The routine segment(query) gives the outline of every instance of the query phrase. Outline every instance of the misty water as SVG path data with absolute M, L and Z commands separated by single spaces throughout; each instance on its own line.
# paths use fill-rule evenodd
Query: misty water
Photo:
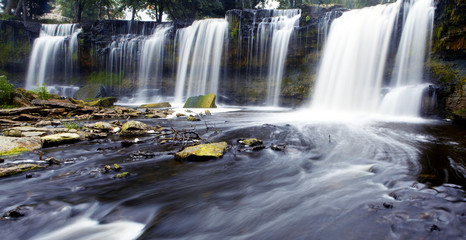
M 466 132 L 441 121 L 426 120 L 390 122 L 356 116 L 347 116 L 338 120 L 324 119 L 309 111 L 261 111 L 245 108 L 234 111 L 218 112 L 204 118 L 205 122 L 189 123 L 182 120 L 141 120 L 149 124 L 180 129 L 194 129 L 211 142 L 227 141 L 230 148 L 221 159 L 202 162 L 181 162 L 174 160 L 174 154 L 181 146 L 173 143 L 159 144 L 154 136 L 139 137 L 142 143 L 125 148 L 121 147 L 122 138 L 117 137 L 43 149 L 44 156 L 67 160 L 65 165 L 33 173 L 33 179 L 20 175 L 0 180 L 0 206 L 4 212 L 20 206 L 26 216 L 2 222 L 0 226 L 3 235 L 11 239 L 298 239 L 320 238 L 325 239 L 459 239 L 465 236 L 466 205 L 464 194 L 465 179 L 464 158 Z M 248 137 L 262 138 L 267 148 L 260 151 L 238 151 L 238 139 Z M 114 174 L 100 172 L 104 165 L 118 164 L 131 175 L 125 179 L 114 178 Z M 20 162 L 37 162 L 37 153 L 28 153 L 13 161 Z M 286 151 L 272 151 L 271 144 L 286 144 Z M 216 128 L 207 130 L 205 123 Z M 153 153 L 145 156 L 141 152 Z

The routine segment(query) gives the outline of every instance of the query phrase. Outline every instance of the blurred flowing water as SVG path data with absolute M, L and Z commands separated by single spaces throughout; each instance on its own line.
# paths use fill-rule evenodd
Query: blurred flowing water
M 444 122 L 418 119 L 410 121 L 386 121 L 355 116 L 328 118 L 309 111 L 246 109 L 238 111 L 220 112 L 205 116 L 201 122 L 187 122 L 183 120 L 147 119 L 142 121 L 152 125 L 156 124 L 177 129 L 193 129 L 212 142 L 227 141 L 230 147 L 222 158 L 203 162 L 175 162 L 173 154 L 181 149 L 180 145 L 157 143 L 153 136 L 139 137 L 144 142 L 125 148 L 121 147 L 122 138 L 117 137 L 43 149 L 45 156 L 68 160 L 66 164 L 34 172 L 34 178 L 25 178 L 24 174 L 0 179 L 0 208 L 3 213 L 20 206 L 25 216 L 1 220 L 0 231 L 9 239 L 334 239 L 462 239 L 466 233 L 465 168 L 465 130 L 456 128 Z M 238 139 L 248 137 L 262 139 L 267 148 L 260 151 L 238 151 Z M 98 170 L 116 163 L 131 175 L 124 179 L 114 178 L 115 173 L 103 173 Z M 36 153 L 28 153 L 15 158 L 6 159 L 6 164 L 12 161 L 38 161 Z M 271 144 L 286 144 L 286 151 L 272 151 Z M 152 153 L 144 157 L 141 152 Z

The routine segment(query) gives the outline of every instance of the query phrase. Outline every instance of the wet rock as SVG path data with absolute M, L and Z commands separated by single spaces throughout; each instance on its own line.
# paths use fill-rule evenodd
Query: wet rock
M 149 130 L 153 129 L 152 127 L 148 125 L 138 121 L 129 121 L 124 124 L 123 124 L 122 128 L 122 132 L 124 132 L 132 130 Z
M 87 106 L 94 107 L 111 107 L 118 99 L 114 97 L 107 97 L 103 98 L 93 99 L 88 99 L 84 100 L 84 104 Z
M 183 117 L 187 115 L 182 113 L 178 113 L 177 112 L 176 117 Z
M 135 152 L 130 155 L 131 157 L 131 158 L 135 159 L 139 159 L 143 158 L 144 159 L 151 158 L 155 157 L 155 153 L 143 151 L 138 151 L 136 152 Z
M 393 208 L 393 204 L 391 203 L 385 202 L 384 201 L 383 206 L 388 209 L 392 209 Z
M 53 157 L 49 157 L 51 158 L 46 158 L 44 161 L 49 165 L 61 165 L 62 162 L 59 160 Z
M 167 116 L 167 114 L 163 112 L 153 112 L 155 113 L 146 114 L 145 117 L 148 118 L 166 118 Z
M 32 104 L 36 106 L 44 106 L 54 108 L 60 108 L 73 109 L 77 109 L 78 107 L 78 106 L 67 99 L 58 99 L 44 100 L 34 99 L 33 101 L 32 99 Z
M 114 176 L 117 178 L 125 178 L 129 176 L 129 172 L 123 172 Z
M 192 116 L 188 116 L 187 119 L 189 121 L 202 121 L 200 119 L 196 117 L 191 115 Z
M 5 168 L 0 168 L 0 177 L 3 177 L 15 175 L 22 172 L 33 170 L 38 168 L 38 165 L 36 164 L 21 164 L 17 165 Z
M 20 108 L 2 109 L 0 109 L 0 116 L 15 115 L 17 115 L 23 113 L 28 113 L 39 112 L 44 107 L 24 107 Z
M 80 88 L 73 96 L 73 98 L 80 100 L 107 97 L 107 91 L 104 85 L 98 84 L 89 84 Z
M 210 110 L 206 109 L 205 111 L 205 115 L 211 115 L 211 114 Z
M 113 170 L 114 168 L 114 171 L 120 171 L 122 169 L 119 165 L 115 163 L 114 166 Z
M 239 139 L 238 142 L 242 145 L 249 146 L 253 146 L 262 145 L 263 143 L 263 141 L 255 138 L 250 138 L 246 139 Z
M 50 146 L 76 142 L 80 140 L 80 135 L 75 133 L 61 133 L 59 134 L 54 134 L 42 137 L 41 139 L 42 139 L 44 146 Z
M 107 122 L 95 122 L 97 123 L 90 124 L 86 124 L 85 127 L 89 128 L 100 129 L 98 130 L 108 131 L 112 131 L 114 128 L 115 127 L 111 124 Z
M 104 168 L 104 172 L 106 173 L 110 171 L 111 169 L 110 165 L 105 165 Z
M 285 151 L 286 149 L 286 145 L 284 144 L 273 144 L 271 147 L 272 150 L 277 151 Z
M 220 142 L 218 143 L 202 144 L 190 147 L 188 147 L 179 152 L 175 154 L 176 158 L 180 160 L 193 160 L 195 161 L 206 160 L 214 158 L 218 158 L 222 157 L 226 150 L 228 145 L 226 142 Z
M 28 114 L 22 113 L 24 114 L 20 114 L 20 115 L 13 118 L 12 119 L 12 120 L 17 121 L 36 121 L 40 119 L 40 117 L 35 116 Z
M 52 125 L 52 121 L 46 120 L 42 120 L 35 124 L 36 127 L 47 126 Z
M 155 103 L 145 104 L 138 107 L 140 108 L 170 108 L 171 106 L 172 105 L 168 102 L 162 102 L 160 103 Z
M 183 107 L 184 108 L 215 108 L 217 107 L 215 103 L 216 95 L 214 94 L 208 94 L 206 95 L 202 95 L 194 97 L 189 97 Z
M 18 206 L 18 207 L 5 213 L 1 219 L 18 218 L 23 217 L 27 215 L 32 211 L 32 207 L 30 206 Z
M 0 136 L 0 155 L 10 155 L 16 153 L 27 151 L 31 151 L 42 148 L 42 143 L 41 138 L 37 137 L 14 137 Z

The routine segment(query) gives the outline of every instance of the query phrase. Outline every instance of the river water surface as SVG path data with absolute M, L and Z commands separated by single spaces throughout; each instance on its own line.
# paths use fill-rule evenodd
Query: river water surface
M 46 156 L 67 160 L 66 164 L 34 172 L 32 178 L 26 178 L 24 174 L 0 179 L 0 210 L 4 213 L 20 207 L 25 216 L 0 220 L 1 239 L 264 239 L 463 239 L 466 234 L 465 165 L 466 131 L 452 126 L 448 122 L 429 120 L 392 121 L 342 117 L 323 119 L 318 113 L 284 110 L 262 110 L 248 108 L 237 111 L 217 112 L 200 122 L 189 122 L 179 119 L 143 119 L 145 123 L 178 129 L 194 129 L 210 142 L 227 141 L 230 148 L 221 159 L 202 162 L 182 162 L 174 160 L 174 153 L 182 147 L 169 143 L 159 144 L 154 136 L 137 137 L 144 142 L 124 148 L 120 146 L 123 138 L 116 137 L 42 149 Z M 238 138 L 261 138 L 267 148 L 259 151 L 239 151 Z M 98 170 L 115 163 L 131 174 L 126 179 L 115 178 L 113 173 L 106 174 Z M 5 160 L 4 164 L 14 161 L 38 161 L 37 153 L 29 153 Z M 269 147 L 273 144 L 286 144 L 286 151 L 274 151 Z

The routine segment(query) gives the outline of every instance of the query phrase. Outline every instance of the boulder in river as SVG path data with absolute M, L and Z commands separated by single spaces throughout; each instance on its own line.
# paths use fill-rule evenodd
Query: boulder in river
M 226 142 L 217 142 L 219 143 L 202 144 L 190 147 L 188 147 L 179 152 L 175 155 L 177 159 L 184 160 L 190 160 L 199 161 L 206 160 L 214 158 L 218 158 L 222 157 L 226 150 L 228 145 Z
M 88 99 L 97 98 L 107 97 L 107 91 L 104 85 L 98 84 L 89 84 L 80 88 L 73 96 L 73 98 L 80 100 Z
M 76 142 L 80 140 L 80 135 L 76 133 L 62 133 L 58 134 L 54 134 L 42 137 L 41 139 L 42 139 L 44 146 L 58 145 L 68 143 Z
M 195 97 L 189 97 L 183 107 L 184 108 L 217 108 L 216 104 L 215 103 L 216 95 L 211 93 L 211 94 L 197 96 Z
M 151 126 L 141 122 L 137 121 L 129 121 L 124 124 L 123 125 L 121 130 L 124 132 L 126 131 L 135 130 L 151 130 L 153 129 Z
M 171 106 L 172 105 L 168 102 L 163 102 L 159 103 L 153 103 L 141 105 L 139 108 L 170 108 Z

